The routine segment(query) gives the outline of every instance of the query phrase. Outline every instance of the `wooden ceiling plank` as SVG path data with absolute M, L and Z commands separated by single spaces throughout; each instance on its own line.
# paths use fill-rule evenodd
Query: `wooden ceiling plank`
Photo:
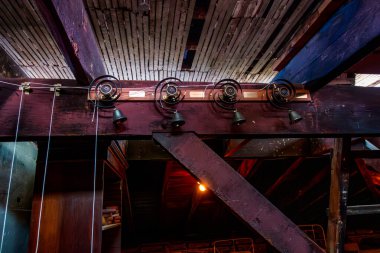
M 17 27 L 15 33 L 18 37 L 20 42 L 24 42 L 24 49 L 27 50 L 30 56 L 34 58 L 37 64 L 36 67 L 40 68 L 42 73 L 45 78 L 59 78 L 59 75 L 51 71 L 51 69 L 47 67 L 48 63 L 47 58 L 44 51 L 45 47 L 41 50 L 38 41 L 33 37 L 34 31 L 29 31 L 33 28 L 30 23 L 25 23 L 22 16 L 23 11 L 14 11 L 18 8 L 13 6 L 16 2 L 11 2 L 11 3 L 3 5 L 3 11 L 8 13 L 8 17 L 9 22 Z
M 97 41 L 90 22 L 86 9 L 82 0 L 78 0 L 66 2 L 55 0 L 51 2 L 46 2 L 42 0 L 35 0 L 36 5 L 40 13 L 50 30 L 53 37 L 57 43 L 66 60 L 66 61 L 72 70 L 75 77 L 86 84 L 98 76 L 106 74 L 102 56 L 101 56 Z
M 175 12 L 173 24 L 173 30 L 171 36 L 170 49 L 169 47 L 170 52 L 169 61 L 169 70 L 174 71 L 178 70 L 177 69 L 177 63 L 175 55 L 176 55 L 176 42 L 178 39 L 179 27 L 179 23 L 181 15 L 181 0 L 176 0 L 175 7 Z M 175 76 L 178 74 L 171 74 L 171 76 Z
M 153 70 L 158 72 L 160 69 L 160 50 L 159 52 L 160 44 L 160 40 L 162 17 L 162 8 L 163 2 L 162 0 L 158 0 L 156 1 L 155 18 L 155 35 L 154 39 L 155 43 L 154 48 L 154 65 Z M 162 79 L 158 76 L 157 75 L 157 80 L 161 80 Z
M 117 52 L 117 56 L 116 60 L 118 64 L 119 69 L 120 69 L 117 77 L 122 80 L 128 80 L 127 73 L 127 69 L 125 57 L 123 47 L 122 37 L 120 33 L 121 29 L 120 30 L 119 23 L 118 14 L 120 10 L 116 8 L 119 6 L 114 6 L 116 7 L 115 9 L 111 11 L 112 24 L 113 26 L 111 30 L 113 31 L 112 34 L 116 43 L 114 50 L 115 51 Z
M 170 28 L 169 15 L 171 15 L 172 11 L 170 11 L 171 7 L 171 1 L 167 0 L 168 1 L 164 1 L 163 5 L 162 16 L 162 24 L 160 44 L 159 51 L 159 66 L 160 66 L 162 70 L 167 71 L 166 49 L 167 34 L 171 32 L 167 32 Z
M 271 244 L 281 252 L 302 252 L 306 253 L 310 252 L 325 252 L 309 238 L 294 224 L 253 187 L 251 184 L 246 181 L 231 167 L 221 158 L 216 154 L 193 133 L 189 133 L 178 135 L 163 134 L 156 133 L 152 137 L 161 144 L 178 161 L 188 170 L 199 179 L 234 212 L 253 229 L 259 233 Z M 283 237 L 285 232 L 288 237 Z
M 142 15 L 141 18 L 143 32 L 143 36 L 144 46 L 143 45 L 144 51 L 144 71 L 146 76 L 146 80 L 154 80 L 154 79 L 149 70 L 149 64 L 150 60 L 149 55 L 150 47 L 149 40 L 150 42 L 149 29 L 149 17 L 147 16 Z
M 213 66 L 213 62 L 219 53 L 221 48 L 220 48 L 226 36 L 227 27 L 230 23 L 231 17 L 234 11 L 235 1 L 227 1 L 223 10 L 220 14 L 218 20 L 218 24 L 216 28 L 215 27 L 216 32 L 211 39 L 207 52 L 204 58 L 203 63 L 201 67 L 202 71 L 207 71 L 209 75 Z M 216 80 L 213 76 L 209 79 L 216 82 Z
M 268 33 L 267 27 L 271 26 L 273 17 L 276 12 L 281 9 L 280 7 L 281 1 L 274 1 L 272 5 L 273 6 L 269 6 L 270 1 L 266 1 L 260 9 L 258 15 L 260 19 L 260 23 L 255 31 L 255 35 L 252 40 L 247 42 L 243 49 L 238 62 L 231 75 L 231 77 L 237 80 L 243 76 L 249 65 L 248 64 L 252 62 L 253 59 L 252 54 L 257 50 L 257 46 L 258 42 L 263 41 L 264 37 L 263 34 L 264 32 Z M 264 18 L 264 11 L 268 9 L 266 8 L 270 8 L 268 12 Z
M 132 69 L 131 62 L 130 58 L 131 59 L 126 37 L 127 37 L 126 32 L 124 20 L 124 10 L 116 10 L 117 20 L 117 21 L 119 25 L 119 33 L 121 41 L 122 50 L 124 58 L 121 60 L 125 61 L 124 65 L 122 65 L 126 68 L 125 71 L 125 75 L 123 79 L 126 80 L 133 80 Z
M 138 55 L 136 54 L 133 39 L 133 35 L 131 29 L 131 19 L 130 15 L 132 10 L 132 6 L 130 1 L 127 1 L 127 8 L 128 10 L 123 11 L 124 21 L 123 23 L 125 27 L 124 28 L 126 32 L 126 37 L 127 39 L 129 56 L 131 67 L 132 76 L 132 80 L 138 80 L 137 71 L 137 61 Z
M 188 4 L 186 10 L 186 16 L 185 23 L 183 23 L 183 30 L 181 36 L 181 38 L 179 45 L 177 43 L 177 46 L 180 46 L 175 50 L 178 50 L 180 59 L 179 57 L 177 68 L 179 70 L 181 70 L 182 66 L 182 60 L 185 52 L 188 36 L 190 29 L 191 22 L 193 15 L 194 8 L 195 6 L 196 0 L 191 0 L 189 1 L 185 1 L 189 3 Z M 185 79 L 181 79 L 184 81 L 185 81 Z
M 28 9 L 29 13 L 24 17 L 30 22 L 35 24 L 31 27 L 34 28 L 38 35 L 37 41 L 42 42 L 43 49 L 45 45 L 47 50 L 48 50 L 47 59 L 54 58 L 54 63 L 50 62 L 50 65 L 58 64 L 55 70 L 61 73 L 61 79 L 73 79 L 74 77 L 70 69 L 69 70 L 64 58 L 50 34 L 47 30 L 47 28 L 42 24 L 42 20 L 29 1 L 24 1 L 23 6 Z
M 107 73 L 111 73 L 112 68 L 111 66 L 110 57 L 109 57 L 105 43 L 105 38 L 102 31 L 101 26 L 100 20 L 99 20 L 103 14 L 102 13 L 100 9 L 99 11 L 99 4 L 94 0 L 87 0 L 88 9 L 91 20 L 92 19 L 95 32 L 100 49 L 101 52 L 103 57 L 103 60 Z
M 139 9 L 138 5 L 138 1 L 132 1 L 132 8 L 134 11 L 134 16 L 135 18 L 132 22 L 132 26 L 135 31 L 136 39 L 138 43 L 138 46 L 137 46 L 140 64 L 140 76 L 139 80 L 148 80 L 147 77 L 147 68 L 145 63 L 148 59 L 145 58 L 145 50 L 149 50 L 149 47 L 145 49 L 144 40 L 143 19 L 142 13 Z
M 239 78 L 243 78 L 246 76 L 246 72 L 248 68 L 252 63 L 253 60 L 257 58 L 262 48 L 270 37 L 276 28 L 280 23 L 283 17 L 289 9 L 293 2 L 293 0 L 289 0 L 288 2 L 282 2 L 282 4 L 276 7 L 276 3 L 272 6 L 271 10 L 275 10 L 272 16 L 269 12 L 267 19 L 270 21 L 263 26 L 262 31 L 259 38 L 256 42 L 255 45 L 244 60 L 242 60 L 246 62 L 242 65 L 242 74 L 240 74 Z
M 289 34 L 305 13 L 306 11 L 311 5 L 313 1 L 308 0 L 304 0 L 300 2 L 299 2 L 297 6 L 286 22 L 282 27 L 282 28 L 264 54 L 255 65 L 251 71 L 250 70 L 250 74 L 255 74 L 259 73 L 262 69 L 264 65 L 274 57 L 273 53 L 275 52 L 284 40 Z
M 220 6 L 216 4 L 216 0 L 210 0 L 210 2 L 207 14 L 205 20 L 200 38 L 197 46 L 192 65 L 191 70 L 196 71 L 200 71 L 199 63 L 205 52 L 205 48 L 212 32 L 212 29 L 211 24 L 215 22 L 215 17 L 214 13 L 218 11 L 218 6 Z M 199 78 L 196 78 L 197 81 L 200 81 Z
M 5 8 L 1 4 L 0 9 L 2 11 L 4 11 L 4 15 L 1 15 L 0 20 L 0 25 L 1 33 L 4 39 L 6 39 L 8 43 L 11 47 L 11 51 L 16 51 L 22 58 L 26 63 L 24 66 L 30 69 L 35 72 L 38 77 L 45 77 L 44 73 L 36 66 L 40 66 L 39 65 L 35 58 L 29 52 L 26 48 L 23 42 L 19 37 L 19 35 L 16 29 L 10 29 L 8 28 L 12 27 L 11 23 L 8 19 L 8 12 L 10 11 L 5 10 L 5 11 L 1 8 Z M 17 30 L 21 31 L 23 29 L 21 28 L 17 28 Z
M 327 246 L 327 252 L 343 252 L 345 236 L 346 224 L 347 202 L 348 193 L 349 175 L 348 160 L 351 147 L 351 138 L 340 138 L 334 140 L 334 146 L 331 164 L 331 174 L 330 193 L 328 217 Z
M 342 6 L 329 20 L 323 27 L 287 65 L 275 78 L 284 78 L 294 82 L 302 83 L 306 84 L 309 89 L 318 89 L 322 87 L 346 69 L 353 65 L 364 56 L 380 46 L 380 26 L 376 25 L 380 23 L 380 17 L 376 14 L 380 12 L 380 6 L 376 1 L 353 0 Z
M 112 67 L 113 73 L 114 76 L 120 79 L 124 78 L 123 77 L 122 69 L 121 64 L 121 59 L 120 55 L 119 46 L 116 41 L 120 38 L 119 37 L 116 32 L 116 27 L 117 23 L 115 10 L 113 8 L 112 10 L 112 5 L 107 8 L 108 9 L 103 11 L 107 23 L 106 25 L 109 41 L 111 46 L 111 50 L 110 52 L 112 55 L 113 63 Z M 111 4 L 108 0 L 106 0 L 107 4 Z
M 185 31 L 186 19 L 186 15 L 189 11 L 188 9 L 189 7 L 187 3 L 187 1 L 182 0 L 178 0 L 181 2 L 181 6 L 179 23 L 175 46 L 175 55 L 173 65 L 174 63 L 174 68 L 177 72 L 177 77 L 182 80 L 183 80 L 182 74 L 181 71 L 183 59 L 183 53 L 181 56 L 181 50 L 183 35 Z

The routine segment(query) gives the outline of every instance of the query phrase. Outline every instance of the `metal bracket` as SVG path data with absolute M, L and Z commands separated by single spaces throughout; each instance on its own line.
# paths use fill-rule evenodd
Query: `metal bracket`
M 30 94 L 32 90 L 30 84 L 30 82 L 23 82 L 19 88 L 19 90 L 23 90 L 24 92 L 24 94 L 28 95 Z
M 57 96 L 60 96 L 60 93 L 62 85 L 58 83 L 53 85 L 55 87 L 51 87 L 50 90 L 51 91 L 55 92 L 56 97 Z

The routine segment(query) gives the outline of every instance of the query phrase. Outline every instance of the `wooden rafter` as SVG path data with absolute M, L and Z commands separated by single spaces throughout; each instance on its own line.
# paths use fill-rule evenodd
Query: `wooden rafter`
M 380 5 L 375 1 L 357 0 L 353 0 L 342 6 L 329 20 L 321 29 L 286 66 L 275 78 L 284 78 L 296 83 L 304 83 L 310 89 L 316 89 L 320 88 L 357 62 L 369 53 L 379 47 L 380 43 L 380 18 L 377 14 L 380 10 Z
M 35 0 L 36 5 L 47 26 L 48 26 L 53 37 L 65 58 L 76 79 L 80 82 L 87 84 L 93 79 L 101 75 L 105 75 L 106 72 L 95 35 L 92 28 L 85 6 L 82 0 L 65 1 L 53 0 L 46 1 L 44 0 Z
M 153 138 L 163 146 L 180 163 L 212 191 L 234 212 L 252 228 L 258 232 L 274 246 L 282 252 L 325 252 L 310 239 L 294 224 L 275 207 L 251 185 L 246 181 L 231 167 L 216 154 L 195 135 L 192 133 L 186 133 L 179 135 L 174 135 L 162 133 L 154 133 Z M 287 237 L 283 237 L 284 233 L 286 233 Z

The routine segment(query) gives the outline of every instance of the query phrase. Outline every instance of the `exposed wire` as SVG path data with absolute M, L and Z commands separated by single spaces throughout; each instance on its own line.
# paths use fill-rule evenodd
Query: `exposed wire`
M 95 212 L 95 207 L 96 187 L 97 167 L 97 152 L 98 136 L 98 132 L 99 114 L 98 107 L 96 104 L 97 100 L 95 103 L 96 117 L 95 140 L 94 155 L 94 169 L 93 188 L 93 193 L 92 217 L 91 236 L 91 251 L 89 252 L 93 253 L 93 252 L 94 246 L 93 248 L 94 240 L 94 232 Z
M 41 200 L 39 213 L 38 226 L 37 232 L 36 247 L 35 253 L 39 252 L 38 251 L 40 235 L 40 228 L 41 224 L 42 210 L 43 206 L 45 189 L 46 179 L 47 169 L 49 153 L 50 149 L 51 133 L 52 129 L 52 125 L 54 109 L 55 104 L 56 92 L 54 91 L 53 99 L 52 104 L 50 119 L 49 131 L 48 136 L 47 148 L 45 160 L 44 171 L 42 189 L 41 196 Z
M 13 149 L 13 153 L 11 162 L 11 166 L 8 184 L 7 195 L 6 199 L 5 212 L 4 216 L 2 232 L 0 248 L 0 253 L 2 252 L 4 239 L 5 230 L 6 224 L 8 207 L 9 203 L 9 198 L 11 185 L 15 159 L 16 149 L 18 137 L 19 127 L 21 112 L 22 104 L 23 100 L 23 96 L 24 90 L 22 90 L 20 100 L 18 114 L 16 130 L 15 137 L 14 145 Z

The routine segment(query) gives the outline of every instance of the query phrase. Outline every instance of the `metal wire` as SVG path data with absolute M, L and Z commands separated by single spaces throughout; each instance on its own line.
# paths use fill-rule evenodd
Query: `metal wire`
M 56 92 L 54 92 L 52 104 L 50 119 L 49 131 L 48 136 L 47 149 L 46 153 L 44 169 L 43 182 L 42 188 L 41 199 L 39 214 L 38 226 L 37 235 L 36 248 L 35 253 L 39 252 L 38 251 L 40 235 L 40 228 L 41 224 L 42 210 L 43 206 L 45 189 L 46 179 L 47 170 L 48 160 L 50 149 L 51 134 L 53 117 L 54 111 L 55 102 L 56 96 Z
M 3 247 L 5 230 L 6 224 L 8 207 L 9 203 L 9 198 L 11 185 L 15 158 L 17 142 L 19 129 L 20 118 L 24 92 L 22 89 L 20 100 L 18 114 L 16 130 L 15 137 L 14 145 L 13 149 L 13 153 L 11 163 L 10 175 L 9 177 L 7 193 L 6 201 L 4 218 L 3 222 L 3 226 L 1 239 L 0 248 L 0 253 L 2 252 Z

